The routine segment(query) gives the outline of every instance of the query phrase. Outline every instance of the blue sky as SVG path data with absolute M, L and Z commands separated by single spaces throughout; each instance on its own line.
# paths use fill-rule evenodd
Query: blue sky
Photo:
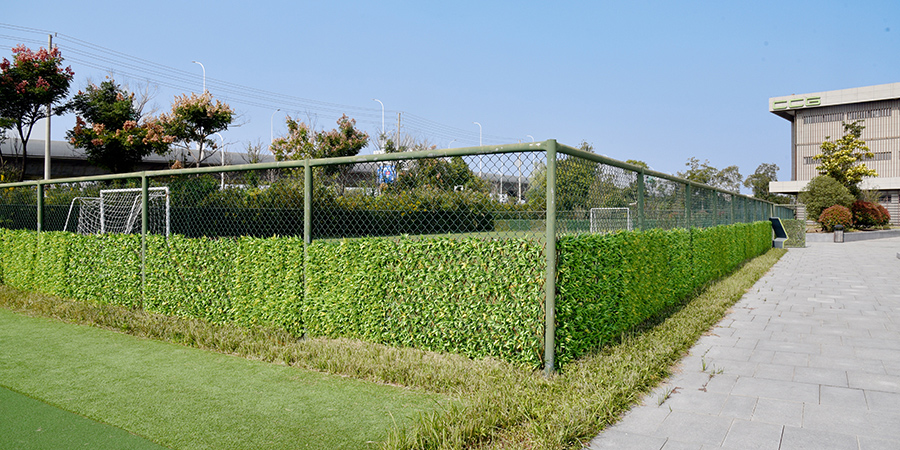
M 789 122 L 768 112 L 768 97 L 900 82 L 900 3 L 893 1 L 790 1 L 721 2 L 621 1 L 546 2 L 508 1 L 402 2 L 219 1 L 83 2 L 37 1 L 4 4 L 0 39 L 0 56 L 10 58 L 13 45 L 46 46 L 47 31 L 60 34 L 54 40 L 76 73 L 73 92 L 111 72 L 118 81 L 159 86 L 154 101 L 159 111 L 167 110 L 174 95 L 202 90 L 202 62 L 210 92 L 236 108 L 242 125 L 222 133 L 233 151 L 252 141 L 268 142 L 274 117 L 275 136 L 284 131 L 284 113 L 314 121 L 318 127 L 331 129 L 342 112 L 358 120 L 359 127 L 373 135 L 381 129 L 381 107 L 373 98 L 385 103 L 387 132 L 396 130 L 397 112 L 402 112 L 402 131 L 442 147 L 477 145 L 479 121 L 485 145 L 552 138 L 575 147 L 584 139 L 598 152 L 620 160 L 639 159 L 666 173 L 681 171 L 690 156 L 708 160 L 718 168 L 737 164 L 745 177 L 763 162 L 780 166 L 779 180 L 789 180 Z M 53 137 L 60 140 L 75 121 L 72 116 L 54 121 Z

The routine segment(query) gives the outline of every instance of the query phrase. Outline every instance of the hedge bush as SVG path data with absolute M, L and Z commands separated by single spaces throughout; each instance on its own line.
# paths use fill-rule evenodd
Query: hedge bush
M 308 287 L 306 302 L 302 305 L 302 319 L 309 336 L 346 337 L 386 344 L 462 354 L 474 358 L 490 356 L 538 367 L 543 355 L 543 300 L 544 260 L 540 242 L 524 239 L 486 240 L 471 238 L 401 239 L 368 238 L 335 242 L 314 242 L 309 246 Z
M 533 367 L 540 367 L 543 355 L 545 262 L 542 241 L 530 239 L 489 240 L 472 238 L 366 238 L 336 241 L 315 241 L 309 245 L 305 287 L 303 239 L 288 237 L 223 239 L 148 236 L 143 289 L 141 271 L 141 238 L 135 235 L 89 235 L 0 229 L 0 282 L 20 289 L 34 290 L 77 299 L 113 303 L 169 315 L 201 318 L 210 322 L 274 326 L 299 335 L 354 338 L 384 344 L 456 353 L 475 358 L 490 356 Z M 771 228 L 768 222 L 689 230 L 681 229 L 564 236 L 559 239 L 557 318 L 557 361 L 560 366 L 613 340 L 627 330 L 679 303 L 705 283 L 728 273 L 745 260 L 771 248 Z
M 868 228 L 884 226 L 890 224 L 890 215 L 886 208 L 880 204 L 858 200 L 851 205 L 852 220 L 855 227 L 862 228 Z
M 836 225 L 841 225 L 846 229 L 850 228 L 853 225 L 852 214 L 848 208 L 841 205 L 834 205 L 824 210 L 819 217 L 818 221 L 822 226 L 825 231 L 833 231 Z
M 678 304 L 703 285 L 732 271 L 745 260 L 766 252 L 772 245 L 771 225 L 766 221 L 750 224 L 733 224 L 704 229 L 651 230 L 636 232 L 621 232 L 603 235 L 591 234 L 561 237 L 559 245 L 560 250 L 558 276 L 557 321 L 557 359 L 561 365 L 618 338 L 621 333 Z

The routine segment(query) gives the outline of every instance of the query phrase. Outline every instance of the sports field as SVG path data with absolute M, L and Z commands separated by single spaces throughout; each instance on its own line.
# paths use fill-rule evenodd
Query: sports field
M 386 386 L 139 338 L 102 329 L 25 316 L 0 308 L 0 388 L 0 414 L 0 448 L 100 448 L 162 448 L 152 443 L 174 449 L 341 448 L 356 449 L 375 448 L 375 442 L 384 440 L 395 422 L 402 425 L 422 411 L 436 407 L 441 397 L 390 386 Z

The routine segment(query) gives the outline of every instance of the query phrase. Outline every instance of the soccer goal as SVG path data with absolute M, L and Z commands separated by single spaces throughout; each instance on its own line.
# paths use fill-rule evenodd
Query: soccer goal
M 630 214 L 630 209 L 626 207 L 617 207 L 613 208 L 592 208 L 590 211 L 590 227 L 592 233 L 608 232 L 620 230 L 632 230 L 632 220 Z
M 63 231 L 73 231 L 80 234 L 115 233 L 129 234 L 141 232 L 142 210 L 142 188 L 100 190 L 100 197 L 76 197 L 71 203 Z M 148 189 L 148 205 L 149 233 L 170 235 L 170 199 L 168 187 L 153 187 Z

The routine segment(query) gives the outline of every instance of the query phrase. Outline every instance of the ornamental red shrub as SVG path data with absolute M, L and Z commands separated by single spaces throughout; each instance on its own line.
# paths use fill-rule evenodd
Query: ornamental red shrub
M 824 210 L 820 216 L 818 221 L 823 227 L 824 231 L 833 231 L 836 225 L 843 225 L 844 229 L 851 227 L 853 224 L 853 217 L 850 209 L 840 205 L 834 205 Z
M 890 216 L 886 209 L 882 205 L 861 200 L 857 200 L 852 204 L 851 209 L 853 222 L 857 228 L 868 228 L 890 224 Z

